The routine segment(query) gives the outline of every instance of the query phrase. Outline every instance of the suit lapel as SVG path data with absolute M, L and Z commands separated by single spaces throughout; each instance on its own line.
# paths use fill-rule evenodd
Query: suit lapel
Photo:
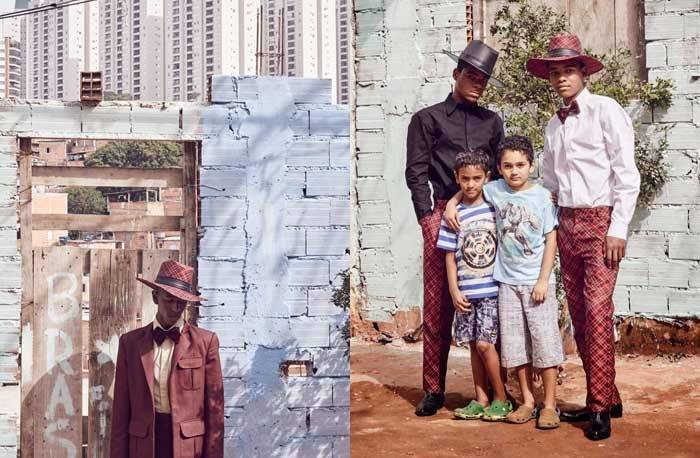
M 141 360 L 152 401 L 154 400 L 153 392 L 154 388 L 153 386 L 154 372 L 154 352 L 153 329 L 153 323 L 151 323 L 143 328 L 145 331 L 142 336 L 139 344 L 140 350 Z

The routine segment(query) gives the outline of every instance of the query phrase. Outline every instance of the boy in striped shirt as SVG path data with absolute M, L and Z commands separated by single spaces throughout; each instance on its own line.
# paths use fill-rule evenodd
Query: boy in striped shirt
M 498 301 L 499 287 L 493 276 L 497 245 L 495 208 L 484 201 L 482 190 L 490 175 L 490 161 L 488 153 L 480 148 L 469 152 L 463 152 L 457 155 L 454 169 L 455 179 L 461 190 L 462 198 L 457 208 L 459 231 L 453 231 L 443 218 L 438 238 L 437 247 L 446 251 L 446 266 L 450 296 L 456 310 L 455 327 L 455 339 L 459 345 L 469 344 L 476 398 L 463 408 L 456 409 L 454 413 L 457 418 L 502 421 L 513 408 L 507 400 L 496 345 L 498 338 Z M 490 405 L 487 392 L 488 380 L 494 391 L 494 398 Z

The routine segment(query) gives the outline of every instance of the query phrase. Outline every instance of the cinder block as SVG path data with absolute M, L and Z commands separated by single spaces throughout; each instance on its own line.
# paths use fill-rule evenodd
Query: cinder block
M 684 20 L 684 38 L 688 39 L 691 38 L 700 38 L 700 13 L 692 13 L 690 14 L 686 14 L 683 16 Z
M 247 322 L 248 328 L 247 336 L 255 334 L 255 344 L 263 345 L 267 345 L 273 342 L 281 348 L 284 346 L 283 340 L 288 336 L 289 327 L 287 321 L 283 320 L 275 320 L 271 322 L 275 325 L 268 328 L 264 320 L 269 319 L 286 319 L 290 317 L 289 308 L 285 302 L 279 299 L 283 292 L 276 290 L 271 295 L 269 289 L 277 285 L 266 287 L 264 281 L 260 278 L 254 278 L 247 283 L 254 283 L 246 290 L 246 301 L 248 305 L 245 314 L 247 318 L 257 318 L 255 323 Z M 257 329 L 260 327 L 265 327 L 265 330 Z M 248 343 L 254 343 L 249 338 Z M 278 269 L 283 272 L 282 268 Z
M 287 171 L 285 174 L 285 195 L 289 198 L 293 198 L 300 199 L 305 197 L 306 187 L 306 172 L 302 171 L 298 171 Z
M 375 33 L 368 33 L 364 34 L 356 34 L 356 42 L 355 49 L 356 57 L 361 59 L 363 58 L 382 55 L 384 51 L 384 38 L 381 34 Z
M 318 377 L 345 377 L 350 375 L 350 365 L 348 353 L 343 349 L 321 349 L 323 350 L 318 350 L 313 353 L 314 369 L 316 370 L 315 375 Z
M 206 230 L 203 237 L 200 242 L 200 250 L 199 255 L 205 257 L 217 257 L 237 259 L 244 259 L 247 250 L 246 235 L 241 227 L 236 229 L 210 229 Z
M 180 133 L 180 108 L 176 106 L 166 106 L 166 109 L 161 109 L 160 105 L 153 107 L 143 104 L 133 104 L 131 111 L 131 130 L 133 134 L 142 134 L 146 135 L 161 134 L 176 134 Z M 199 112 L 190 111 L 191 118 L 188 120 L 193 124 L 199 124 Z
M 211 103 L 228 103 L 236 100 L 237 96 L 233 79 L 230 75 L 211 75 L 211 94 L 210 99 Z
M 183 135 L 219 135 L 233 131 L 234 135 L 238 135 L 243 120 L 249 118 L 249 111 L 242 109 L 240 105 L 182 105 L 182 130 Z
M 230 131 L 217 136 L 204 138 L 202 141 L 202 166 L 223 166 L 242 167 L 247 164 L 247 156 L 248 140 L 235 138 Z
M 364 202 L 359 205 L 359 211 L 358 220 L 361 225 L 386 224 L 390 224 L 390 210 L 388 202 Z
M 312 288 L 308 290 L 308 312 L 309 316 L 319 316 L 336 315 L 345 313 L 342 308 L 335 305 L 332 301 L 333 290 L 329 289 L 322 289 Z
M 658 69 L 649 71 L 649 81 L 652 82 L 658 78 L 671 79 L 674 84 L 674 88 L 672 92 L 679 95 L 688 94 L 696 94 L 700 93 L 700 78 L 695 78 L 691 75 L 694 73 L 686 70 L 662 70 Z
M 614 308 L 615 314 L 627 314 L 630 312 L 630 308 L 629 289 L 623 286 L 617 285 L 615 289 L 613 294 L 613 298 Z
M 629 236 L 626 251 L 626 255 L 631 258 L 665 257 L 666 253 L 666 238 L 662 235 L 651 235 L 633 234 Z
M 677 205 L 682 204 L 687 204 L 691 205 L 700 201 L 700 181 L 696 179 L 674 179 L 667 182 L 653 201 L 654 204 L 673 204 Z
M 131 133 L 131 107 L 127 105 L 111 106 L 98 105 L 94 107 L 84 106 L 80 112 L 80 121 L 82 124 L 82 132 L 93 133 L 102 133 L 107 132 L 115 134 L 127 134 Z
M 696 290 L 680 291 L 676 290 L 671 292 L 669 299 L 669 314 L 674 315 L 689 315 L 696 316 L 700 315 L 700 293 L 700 289 L 694 289 Z
M 3 273 L 0 276 L 0 289 L 13 289 L 20 288 L 21 284 L 21 266 L 20 262 L 12 261 L 0 261 L 0 271 Z
M 669 256 L 671 259 L 694 260 L 700 260 L 700 235 L 676 234 L 671 234 L 669 237 Z
M 330 202 L 327 200 L 306 199 L 297 201 L 286 201 L 285 206 L 285 226 L 328 226 L 330 223 Z
M 665 7 L 665 11 L 668 12 L 686 11 L 691 10 L 696 10 L 700 9 L 700 3 L 696 0 L 667 0 Z
M 243 289 L 243 279 L 242 275 L 244 263 L 240 261 L 231 262 L 227 261 L 217 261 L 200 258 L 198 265 L 198 282 L 200 287 L 207 289 L 230 288 Z
M 354 11 L 358 12 L 366 10 L 380 10 L 384 9 L 384 0 L 354 0 Z
M 700 42 L 696 40 L 692 41 L 685 40 L 678 42 L 669 42 L 667 46 L 667 66 L 681 66 L 700 65 Z
M 635 313 L 668 314 L 668 295 L 670 290 L 668 289 L 642 288 L 644 289 L 630 289 L 630 310 Z
M 11 167 L 17 168 L 17 155 L 19 151 L 18 139 L 14 136 L 0 136 L 0 167 Z
M 285 305 L 289 311 L 289 316 L 293 317 L 307 314 L 307 288 L 288 288 L 284 300 Z
M 327 167 L 329 164 L 329 150 L 330 148 L 329 141 L 319 141 L 299 140 L 287 144 L 286 165 L 292 167 Z
M 0 305 L 7 306 L 19 306 L 20 302 L 20 291 L 4 291 L 0 290 Z
M 333 457 L 333 438 L 327 438 L 297 437 L 279 446 L 271 456 L 271 458 L 294 458 L 317 457 Z M 300 435 L 306 432 L 305 427 Z
M 357 107 L 363 106 L 380 105 L 385 102 L 386 98 L 382 85 L 378 82 L 368 83 L 362 82 L 355 86 Z
M 359 130 L 384 129 L 384 113 L 381 107 L 377 106 L 358 106 L 356 110 L 356 129 Z
M 332 101 L 332 81 L 328 79 L 302 78 L 284 78 L 294 98 L 294 102 L 301 104 L 305 103 L 312 104 L 330 104 Z
M 289 229 L 289 227 L 286 231 L 286 255 L 289 257 L 293 257 L 302 256 L 306 255 L 306 231 L 302 229 Z
M 333 457 L 338 458 L 347 457 L 351 455 L 350 436 L 336 436 L 333 440 Z
M 202 168 L 200 171 L 200 193 L 202 197 L 240 197 L 246 195 L 246 170 L 241 168 L 217 169 L 206 169 Z
M 683 16 L 675 15 L 670 15 L 648 16 L 645 17 L 645 37 L 646 41 L 669 39 L 676 39 L 683 38 Z
M 360 245 L 363 249 L 372 248 L 385 248 L 389 246 L 391 233 L 389 226 L 368 226 L 361 228 L 360 234 Z
M 31 116 L 31 108 L 29 104 L 15 103 L 10 101 L 0 104 L 0 131 L 11 133 L 28 131 L 32 129 Z
M 246 389 L 245 382 L 239 378 L 223 378 L 224 398 L 224 407 L 244 407 L 246 403 Z
M 368 201 L 374 201 L 387 200 L 388 196 L 385 182 L 383 178 L 361 178 L 356 181 L 356 188 L 359 202 Z
M 350 243 L 350 232 L 346 229 L 310 229 L 306 231 L 306 246 L 307 254 L 313 256 L 323 256 L 344 255 Z
M 689 275 L 689 286 L 692 288 L 700 288 L 700 266 L 696 266 L 690 270 Z
M 54 133 L 62 137 L 73 134 L 77 137 L 81 134 L 81 109 L 80 105 L 72 105 L 60 103 L 45 103 L 47 104 L 32 105 L 31 114 L 32 130 L 46 132 L 47 134 Z
M 368 154 L 358 154 L 356 162 L 357 166 L 357 173 L 358 177 L 377 176 L 383 175 L 385 166 L 384 154 L 380 153 L 370 153 Z
M 679 152 L 670 152 L 666 154 L 666 162 L 669 166 L 669 176 L 680 177 L 694 175 L 697 169 L 697 166 L 689 155 Z
M 0 230 L 0 256 L 18 256 L 17 232 L 15 228 L 11 228 Z
M 335 110 L 314 110 L 310 112 L 310 134 L 314 136 L 349 136 L 350 122 L 349 111 L 346 109 L 337 109 Z
M 687 288 L 689 284 L 689 264 L 677 262 L 667 262 L 652 260 L 649 263 L 649 286 L 655 286 L 670 287 Z
M 349 379 L 336 379 L 333 384 L 333 406 L 339 406 L 350 407 L 350 383 Z
M 358 82 L 381 81 L 387 79 L 387 73 L 386 60 L 380 57 L 368 57 L 360 60 L 357 64 L 357 73 L 356 77 Z
M 202 290 L 202 295 L 207 298 L 198 308 L 200 317 L 242 317 L 245 310 L 245 294 L 240 291 L 216 290 Z
M 234 76 L 232 79 L 236 96 L 236 100 L 241 101 L 254 101 L 259 99 L 259 93 L 258 80 L 264 78 L 258 78 L 247 76 Z M 287 88 L 280 87 L 279 90 L 283 91 Z
M 358 11 L 355 18 L 356 26 L 356 34 L 366 34 L 379 33 L 384 30 L 384 13 L 380 11 Z
M 430 53 L 440 53 L 444 49 L 450 49 L 449 37 L 448 32 L 449 29 L 436 28 L 434 29 L 426 29 L 421 35 L 422 40 L 420 44 L 421 46 L 421 51 L 423 54 Z
M 306 173 L 306 196 L 349 196 L 350 190 L 350 177 L 348 171 L 338 171 L 331 170 L 327 171 L 310 171 Z
M 246 201 L 242 199 L 230 198 L 205 198 L 201 200 L 201 226 L 239 226 L 243 225 L 246 216 L 247 206 Z
M 241 320 L 242 319 L 218 320 L 200 319 L 198 322 L 198 326 L 216 333 L 220 343 L 220 347 L 225 348 L 239 348 L 245 346 L 245 329 Z
M 341 258 L 335 259 L 330 259 L 329 262 L 330 274 L 329 278 L 334 288 L 338 288 L 342 286 L 343 277 L 342 274 L 345 271 L 350 267 L 350 259 L 349 254 Z
M 667 65 L 667 52 L 665 44 L 661 42 L 651 42 L 646 44 L 646 64 L 647 68 L 662 67 Z
M 671 231 L 680 231 L 684 232 L 688 230 L 688 208 L 654 208 L 646 211 L 636 213 L 631 226 L 634 229 L 638 229 L 648 231 L 660 231 L 664 232 Z
M 344 138 L 332 139 L 330 145 L 330 167 L 346 168 L 350 168 L 350 144 L 349 139 Z
M 700 101 L 694 101 L 693 104 L 693 123 L 697 125 L 700 125 Z
M 372 297 L 380 297 L 393 298 L 397 296 L 396 278 L 394 274 L 381 274 L 378 273 L 372 274 L 365 275 L 364 281 L 368 295 Z
M 378 249 L 364 249 L 360 251 L 360 261 L 361 271 L 365 273 L 387 272 L 386 273 L 392 272 L 396 270 L 394 259 L 390 251 Z
M 310 131 L 310 115 L 308 110 L 297 110 L 291 115 L 289 122 L 289 126 L 292 131 L 294 136 L 308 136 Z
M 325 286 L 329 284 L 329 265 L 327 260 L 312 260 L 290 259 L 288 266 L 288 284 L 291 286 Z
M 331 201 L 330 218 L 330 226 L 350 226 L 350 201 L 346 199 L 334 199 Z
M 439 81 L 435 82 L 428 82 L 419 87 L 419 104 L 423 107 L 437 103 L 444 100 L 451 90 L 451 85 L 449 81 Z
M 667 109 L 663 110 L 659 109 L 655 109 L 653 115 L 654 122 L 692 122 L 692 102 L 686 97 L 675 97 L 673 100 L 673 104 Z
M 700 233 L 700 208 L 692 208 L 689 212 L 689 227 L 691 232 Z
M 12 353 L 16 354 L 19 350 L 19 327 L 14 328 L 6 326 L 2 326 L 4 327 L 0 327 L 0 353 Z
M 356 133 L 356 146 L 359 153 L 381 153 L 386 150 L 384 132 L 373 132 L 361 131 Z
M 294 339 L 292 343 L 286 342 L 285 345 L 290 345 L 300 347 L 328 347 L 330 344 L 330 327 L 328 322 L 322 321 L 314 318 L 300 317 L 291 319 L 290 318 L 291 334 L 292 338 Z
M 279 309 L 277 315 L 269 303 L 256 303 L 254 313 L 246 313 L 245 332 L 246 345 L 263 347 L 267 349 L 281 349 L 290 344 L 290 330 L 288 317 L 281 317 L 282 308 Z
M 449 3 L 438 6 L 431 5 L 419 7 L 418 14 L 420 27 L 424 29 L 444 27 L 466 27 L 466 4 L 461 2 Z
M 649 286 L 649 263 L 645 260 L 633 260 L 623 259 L 620 265 L 620 269 L 618 274 L 617 283 L 618 285 L 627 286 Z
M 309 410 L 310 417 L 309 436 L 330 436 L 349 435 L 349 425 L 350 415 L 349 408 L 342 407 L 333 409 L 323 408 L 313 408 Z
M 0 227 L 10 227 L 15 228 L 17 227 L 18 213 L 16 207 L 12 206 L 13 207 L 0 207 Z
M 661 13 L 665 11 L 665 6 L 668 0 L 646 0 L 644 3 L 644 11 L 646 14 L 653 13 Z

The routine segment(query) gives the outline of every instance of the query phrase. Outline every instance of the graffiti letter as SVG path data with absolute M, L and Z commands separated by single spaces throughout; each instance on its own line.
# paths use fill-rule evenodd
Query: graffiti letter
M 66 273 L 58 273 L 49 276 L 47 280 L 48 282 L 48 316 L 54 323 L 59 323 L 71 318 L 79 316 L 80 306 L 79 302 L 74 296 L 78 286 L 78 282 L 74 274 Z M 67 291 L 57 293 L 54 289 L 55 282 L 60 279 L 64 279 L 69 280 L 70 286 Z
M 73 347 L 71 337 L 62 331 L 54 328 L 45 331 L 45 333 L 48 337 L 47 341 L 46 360 L 47 365 L 46 369 L 49 373 L 57 363 L 57 361 L 64 373 L 68 375 L 74 375 L 74 371 L 70 365 L 69 360 L 73 353 Z M 64 350 L 58 355 L 56 351 L 56 344 L 57 338 L 64 343 Z
M 63 373 L 59 371 L 49 402 L 48 409 L 45 416 L 52 421 L 55 417 L 57 408 L 59 404 L 62 404 L 66 416 L 71 417 L 75 415 L 75 409 L 65 377 Z

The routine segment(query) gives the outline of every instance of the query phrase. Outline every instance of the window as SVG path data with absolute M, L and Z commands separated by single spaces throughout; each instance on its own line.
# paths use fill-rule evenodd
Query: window
M 212 66 L 207 66 L 206 68 L 207 72 L 212 72 L 214 71 L 214 67 Z

